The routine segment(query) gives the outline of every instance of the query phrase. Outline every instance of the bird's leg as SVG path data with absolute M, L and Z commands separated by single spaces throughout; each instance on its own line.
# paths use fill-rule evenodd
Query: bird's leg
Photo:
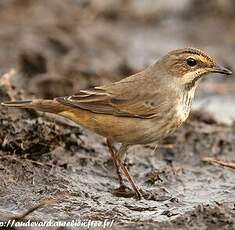
M 109 149 L 109 151 L 111 155 L 113 162 L 114 166 L 116 167 L 116 171 L 117 173 L 120 186 L 120 188 L 124 188 L 125 187 L 122 176 L 120 170 L 116 157 L 116 152 L 113 147 L 111 141 L 107 139 L 107 145 Z
M 120 167 L 128 180 L 134 191 L 136 196 L 136 198 L 140 200 L 141 198 L 141 194 L 138 188 L 130 175 L 128 170 L 124 162 L 126 156 L 126 152 L 128 147 L 128 145 L 122 144 L 120 148 L 116 154 L 116 156 L 115 156 L 118 166 L 120 166 Z
M 123 172 L 133 189 L 136 195 L 137 199 L 141 199 L 141 195 L 139 190 L 129 173 L 129 172 L 124 162 L 126 156 L 126 152 L 128 147 L 128 145 L 126 145 L 122 144 L 119 150 L 116 153 L 115 151 L 110 140 L 107 139 L 107 145 L 109 149 L 109 151 L 112 157 L 113 162 L 116 168 L 117 173 L 120 185 L 120 188 L 117 190 L 123 190 L 123 192 L 126 188 L 126 186 L 124 184 L 123 179 L 121 174 L 120 169 L 121 168 Z

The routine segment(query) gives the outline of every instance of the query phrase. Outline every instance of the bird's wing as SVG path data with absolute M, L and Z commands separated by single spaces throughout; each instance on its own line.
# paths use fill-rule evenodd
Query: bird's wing
M 160 94 L 156 89 L 152 90 L 153 86 L 149 84 L 144 79 L 133 76 L 125 79 L 121 81 L 110 84 L 111 85 L 96 87 L 89 90 L 82 90 L 77 94 L 72 96 L 55 98 L 56 100 L 64 104 L 72 107 L 76 107 L 90 111 L 96 113 L 105 114 L 109 114 L 117 116 L 137 117 L 144 118 L 151 118 L 159 114 L 159 106 L 163 103 L 162 98 Z

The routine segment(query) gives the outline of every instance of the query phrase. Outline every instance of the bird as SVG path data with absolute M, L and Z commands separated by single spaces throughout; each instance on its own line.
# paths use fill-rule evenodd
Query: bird
M 125 187 L 123 174 L 129 182 L 137 200 L 141 199 L 142 195 L 139 188 L 131 176 L 125 162 L 127 150 L 130 146 L 140 144 L 148 144 L 154 142 L 158 142 L 172 133 L 183 124 L 189 115 L 195 91 L 203 77 L 211 73 L 217 73 L 227 75 L 231 75 L 232 71 L 215 63 L 213 58 L 199 49 L 195 48 L 181 48 L 169 52 L 142 71 L 115 82 L 85 90 L 80 90 L 78 93 L 71 96 L 58 97 L 51 99 L 39 99 L 3 102 L 1 106 L 31 109 L 52 113 L 65 117 L 86 128 L 106 138 L 107 145 L 117 172 L 119 183 L 119 188 L 121 192 Z M 118 150 L 114 147 L 114 143 L 120 143 L 120 147 Z

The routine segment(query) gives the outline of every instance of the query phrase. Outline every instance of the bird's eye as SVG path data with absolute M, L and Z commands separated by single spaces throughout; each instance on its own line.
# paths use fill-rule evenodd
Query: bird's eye
M 197 61 L 193 58 L 188 58 L 187 60 L 187 64 L 191 67 L 196 66 L 197 65 Z

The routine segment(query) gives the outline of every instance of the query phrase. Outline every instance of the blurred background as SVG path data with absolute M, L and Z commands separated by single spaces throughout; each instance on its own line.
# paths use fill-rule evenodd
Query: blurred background
M 196 47 L 204 50 L 216 58 L 217 62 L 234 70 L 235 66 L 235 0 L 183 0 L 179 1 L 169 0 L 73 0 L 60 1 L 56 0 L 0 0 L 0 71 L 2 75 L 11 68 L 16 68 L 18 73 L 14 79 L 16 87 L 24 89 L 26 95 L 30 96 L 51 98 L 56 96 L 69 95 L 77 92 L 81 89 L 115 81 L 141 70 L 158 58 L 173 49 L 185 47 Z M 213 113 L 219 121 L 230 123 L 235 119 L 235 83 L 234 76 L 230 79 L 223 77 L 207 78 L 200 87 L 194 109 L 203 108 Z

